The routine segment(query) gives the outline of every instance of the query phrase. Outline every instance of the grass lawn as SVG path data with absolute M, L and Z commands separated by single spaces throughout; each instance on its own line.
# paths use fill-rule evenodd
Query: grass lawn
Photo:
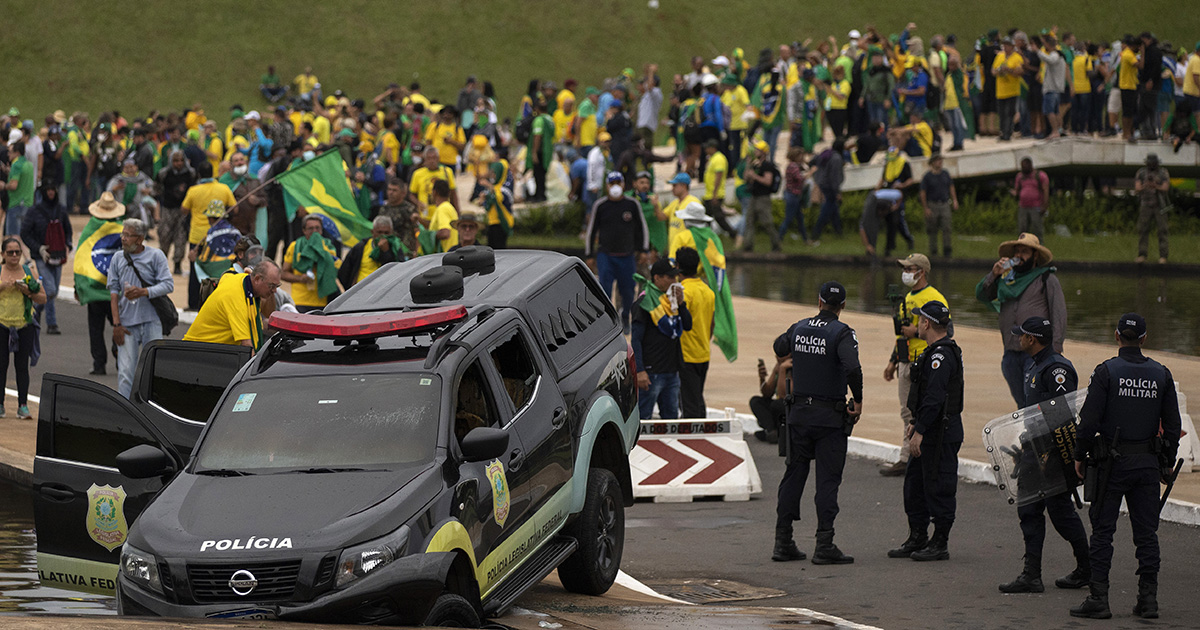
M 715 0 L 663 1 L 659 10 L 649 9 L 646 0 L 485 2 L 454 0 L 413 3 L 346 0 L 342 2 L 209 0 L 198 4 L 147 0 L 135 3 L 49 2 L 6 2 L 4 38 L 0 38 L 0 55 L 6 62 L 0 77 L 0 109 L 17 106 L 24 117 L 39 120 L 52 111 L 119 109 L 128 118 L 153 110 L 179 110 L 199 101 L 213 118 L 224 123 L 231 103 L 260 109 L 265 105 L 256 86 L 269 63 L 286 82 L 311 64 L 328 94 L 337 88 L 368 101 L 389 82 L 422 82 L 426 95 L 452 103 L 467 74 L 494 82 L 501 116 L 512 116 L 530 77 L 561 81 L 571 76 L 588 86 L 630 67 L 639 73 L 646 62 L 659 63 L 665 83 L 697 53 L 709 59 L 741 46 L 752 64 L 761 48 L 809 38 L 819 43 L 832 33 L 843 40 L 848 30 L 875 23 L 886 34 L 900 31 L 913 20 L 927 45 L 932 33 L 957 33 L 963 52 L 987 29 L 1018 26 L 1032 33 L 1056 24 L 1085 38 L 1108 40 L 1149 29 L 1178 45 L 1196 40 L 1196 20 L 1179 19 L 1187 3 L 1148 0 L 1134 13 L 1123 0 L 1094 0 L 1085 4 L 1016 0 L 956 11 L 943 2 L 853 3 L 837 0 L 773 3 Z
M 1118 234 L 1103 236 L 1074 236 L 1069 238 L 1048 236 L 1046 244 L 1059 261 L 1086 261 L 1090 262 L 1133 261 L 1137 253 L 1137 236 L 1132 234 Z M 784 238 L 783 248 L 785 253 L 838 257 L 864 255 L 864 250 L 857 235 L 848 232 L 840 238 L 830 232 L 824 233 L 819 246 L 811 247 L 796 239 Z M 974 259 L 996 259 L 999 243 L 1013 239 L 1012 235 L 954 235 L 953 240 L 953 254 L 955 258 Z M 509 241 L 511 247 L 558 249 L 581 249 L 582 241 L 576 236 L 558 235 L 554 236 L 521 234 L 519 223 Z M 1200 234 L 1171 235 L 1171 263 L 1200 263 Z M 759 234 L 754 249 L 759 252 L 771 251 L 768 236 Z M 916 252 L 927 252 L 927 235 L 916 233 Z M 1157 260 L 1157 241 L 1152 233 L 1150 256 L 1152 262 Z M 902 239 L 898 239 L 897 256 L 906 255 L 909 250 Z M 732 250 L 732 239 L 725 238 L 724 242 L 726 251 Z M 883 254 L 884 236 L 880 236 L 878 253 Z

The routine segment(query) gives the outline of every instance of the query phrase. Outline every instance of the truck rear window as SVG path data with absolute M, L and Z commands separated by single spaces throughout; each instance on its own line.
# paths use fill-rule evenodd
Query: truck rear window
M 236 385 L 218 410 L 197 452 L 197 470 L 225 470 L 253 472 L 314 468 L 358 468 L 377 469 L 432 460 L 437 441 L 442 380 L 436 375 L 407 373 L 336 375 L 253 380 Z

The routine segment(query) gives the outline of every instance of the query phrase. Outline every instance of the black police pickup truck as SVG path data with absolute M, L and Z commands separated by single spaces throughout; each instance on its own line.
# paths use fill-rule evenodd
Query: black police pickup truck
M 633 501 L 628 455 L 639 435 L 633 358 L 610 302 L 581 261 L 551 252 L 500 251 L 474 247 L 386 266 L 315 314 L 276 313 L 269 322 L 278 331 L 251 361 L 247 348 L 168 341 L 149 343 L 142 353 L 131 401 L 87 380 L 58 375 L 44 376 L 34 472 L 39 572 L 44 585 L 101 592 L 115 591 L 121 614 L 182 617 L 269 618 L 321 621 L 472 625 L 503 612 L 520 594 L 556 568 L 566 589 L 599 595 L 616 577 L 623 549 L 624 509 Z

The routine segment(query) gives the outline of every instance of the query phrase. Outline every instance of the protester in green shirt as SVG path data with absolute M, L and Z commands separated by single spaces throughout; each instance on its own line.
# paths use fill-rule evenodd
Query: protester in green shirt
M 274 66 L 268 66 L 267 73 L 262 76 L 259 88 L 264 97 L 271 103 L 275 103 L 283 99 L 287 94 L 289 87 L 282 84 L 280 78 L 276 73 Z
M 11 235 L 19 234 L 22 221 L 27 210 L 34 205 L 34 193 L 36 185 L 34 167 L 25 157 L 25 143 L 18 140 L 9 145 L 9 179 L 6 186 L 9 191 L 9 204 L 4 220 L 4 233 Z
M 532 202 L 546 202 L 546 175 L 553 158 L 553 138 L 555 127 L 552 119 L 546 112 L 547 103 L 543 98 L 534 98 L 533 111 L 534 117 L 527 147 L 526 160 L 526 170 L 532 170 L 535 186 L 534 195 L 526 200 Z

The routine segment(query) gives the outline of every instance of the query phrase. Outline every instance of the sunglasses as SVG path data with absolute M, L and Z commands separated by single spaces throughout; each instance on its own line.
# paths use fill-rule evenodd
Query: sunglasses
M 22 253 L 21 250 L 7 250 L 3 253 L 6 255 L 19 255 Z

